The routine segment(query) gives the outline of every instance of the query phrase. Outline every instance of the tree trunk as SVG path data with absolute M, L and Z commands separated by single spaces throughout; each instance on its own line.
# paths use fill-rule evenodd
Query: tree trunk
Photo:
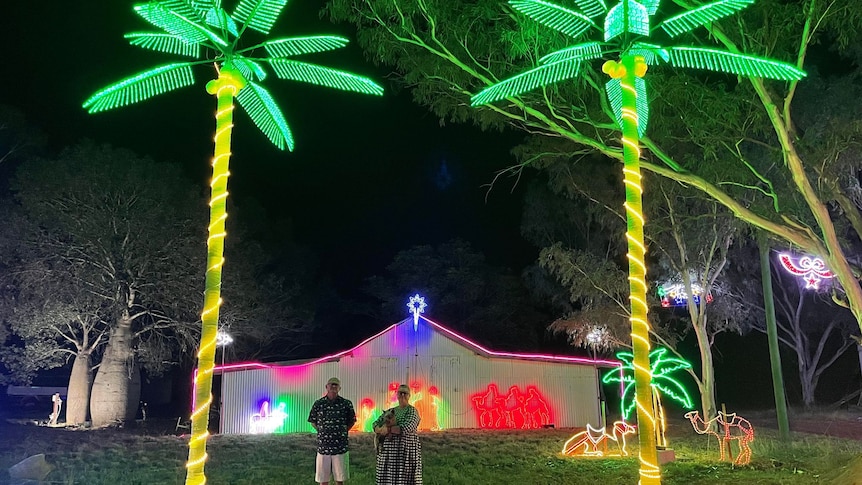
M 769 255 L 769 246 L 767 236 L 764 231 L 758 231 L 757 236 L 760 263 L 766 325 L 774 399 L 779 431 L 779 438 L 786 443 L 790 438 L 789 423 L 780 354 L 777 322 L 775 314 L 775 303 L 772 282 L 772 273 Z
M 68 384 L 68 390 L 66 406 L 66 422 L 69 424 L 81 424 L 87 421 L 90 399 L 90 394 L 93 381 L 93 376 L 90 363 L 90 351 L 81 351 L 75 356 Z
M 119 421 L 132 421 L 135 417 L 140 398 L 141 379 L 139 370 L 135 362 L 132 347 L 131 321 L 127 319 L 121 319 L 112 331 L 107 347 L 93 384 L 90 407 L 93 426 L 103 426 Z
M 707 417 L 707 421 L 718 414 L 716 402 L 715 391 L 714 363 L 710 344 L 705 326 L 702 321 L 697 321 L 694 326 L 699 349 L 701 364 L 700 392 L 703 415 Z
M 799 353 L 799 371 L 802 395 L 804 407 L 806 410 L 810 410 L 814 407 L 815 401 L 814 393 L 815 387 L 812 377 L 812 370 L 807 363 L 802 361 L 806 359 L 806 355 Z
M 246 81 L 238 71 L 226 63 L 219 72 L 219 78 L 207 83 L 207 92 L 217 96 L 215 151 L 212 164 L 213 176 L 211 183 L 210 219 L 205 284 L 204 308 L 201 317 L 201 342 L 198 353 L 198 367 L 194 383 L 194 410 L 191 415 L 191 434 L 187 464 L 186 485 L 203 485 L 206 481 L 204 468 L 207 457 L 206 451 L 210 405 L 212 401 L 212 381 L 218 324 L 224 246 L 227 192 L 232 126 L 233 98 L 245 86 Z
M 624 159 L 624 178 L 626 198 L 625 208 L 626 212 L 628 248 L 633 365 L 637 408 L 640 468 L 639 467 L 640 485 L 657 485 L 661 483 L 661 476 L 656 445 L 655 430 L 656 419 L 652 412 L 652 391 L 649 355 L 650 351 L 648 308 L 646 302 L 646 281 L 645 248 L 643 231 L 644 221 L 643 217 L 637 106 L 636 78 L 641 76 L 636 75 L 636 56 L 626 55 L 621 60 L 623 75 L 620 80 L 622 88 L 622 140 Z
M 860 369 L 861 372 L 862 370 L 862 341 L 857 342 L 857 353 L 859 361 Z M 862 392 L 860 392 L 859 398 L 857 402 L 857 406 L 862 406 Z

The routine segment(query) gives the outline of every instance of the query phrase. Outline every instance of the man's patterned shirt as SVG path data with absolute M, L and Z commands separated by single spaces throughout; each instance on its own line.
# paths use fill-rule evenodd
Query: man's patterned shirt
M 348 449 L 348 430 L 356 423 L 356 417 L 352 401 L 339 396 L 332 400 L 325 396 L 314 402 L 308 418 L 308 422 L 316 424 L 318 432 L 318 453 L 325 455 L 336 455 L 346 453 Z

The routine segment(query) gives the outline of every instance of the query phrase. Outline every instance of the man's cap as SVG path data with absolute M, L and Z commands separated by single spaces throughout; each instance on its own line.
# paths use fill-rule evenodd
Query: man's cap
M 327 381 L 327 385 L 334 384 L 336 384 L 340 386 L 340 380 L 334 376 Z
M 405 384 L 403 384 L 398 387 L 398 392 L 405 392 L 410 393 L 410 387 Z

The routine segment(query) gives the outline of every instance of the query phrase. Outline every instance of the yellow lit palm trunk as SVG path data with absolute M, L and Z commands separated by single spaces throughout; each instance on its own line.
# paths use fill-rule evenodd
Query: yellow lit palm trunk
M 634 375 L 636 388 L 637 418 L 640 453 L 640 484 L 660 484 L 661 480 L 657 459 L 654 409 L 653 405 L 649 356 L 650 350 L 648 311 L 646 300 L 646 270 L 644 261 L 645 251 L 644 241 L 641 176 L 639 160 L 640 156 L 635 81 L 636 76 L 642 77 L 645 72 L 646 64 L 634 56 L 624 56 L 621 61 L 623 75 L 621 79 L 622 95 L 622 140 L 624 160 L 624 177 L 626 197 L 627 231 L 629 270 L 631 315 Z
M 227 188 L 232 127 L 233 99 L 246 83 L 241 75 L 228 65 L 221 69 L 218 78 L 207 83 L 207 91 L 217 97 L 216 129 L 214 157 L 212 162 L 213 176 L 211 183 L 210 220 L 207 245 L 208 249 L 205 285 L 205 298 L 202 316 L 202 327 L 194 394 L 194 408 L 191 418 L 192 423 L 187 466 L 186 485 L 203 485 L 206 481 L 204 467 L 207 456 L 206 450 L 209 410 L 212 399 L 211 390 L 219 312 L 225 231 Z

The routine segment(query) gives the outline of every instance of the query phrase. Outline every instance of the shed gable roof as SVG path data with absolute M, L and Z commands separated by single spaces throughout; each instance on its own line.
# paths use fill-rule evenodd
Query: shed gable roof
M 550 362 L 601 366 L 602 367 L 617 367 L 622 364 L 617 361 L 572 356 L 530 353 L 499 352 L 491 350 L 453 331 L 442 325 L 423 316 L 419 316 L 432 330 L 452 341 L 456 344 L 484 357 L 523 360 L 534 360 Z M 218 366 L 213 370 L 217 373 L 245 370 L 279 367 L 310 366 L 318 363 L 332 361 L 350 355 L 373 340 L 383 336 L 389 332 L 393 332 L 401 325 L 413 325 L 413 317 L 409 317 L 399 322 L 391 325 L 383 330 L 367 338 L 349 349 L 333 354 L 314 359 L 309 359 L 272 363 L 243 363 Z

